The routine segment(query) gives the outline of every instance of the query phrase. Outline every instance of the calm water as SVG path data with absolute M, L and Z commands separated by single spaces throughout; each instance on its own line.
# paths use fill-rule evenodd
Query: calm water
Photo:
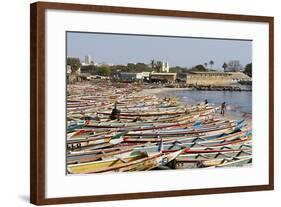
M 235 115 L 242 116 L 246 114 L 251 116 L 252 112 L 252 92 L 248 91 L 237 92 L 225 91 L 209 91 L 182 90 L 178 91 L 174 91 L 164 92 L 160 94 L 162 96 L 177 97 L 179 98 L 181 102 L 189 104 L 198 104 L 199 102 L 203 102 L 206 98 L 210 104 L 221 105 L 221 103 L 226 102 L 227 109 L 227 113 Z

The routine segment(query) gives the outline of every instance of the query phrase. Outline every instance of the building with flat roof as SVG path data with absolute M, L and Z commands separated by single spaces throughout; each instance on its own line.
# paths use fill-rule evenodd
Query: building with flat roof
M 141 73 L 124 72 L 123 72 L 121 72 L 117 74 L 117 78 L 122 81 L 139 81 L 143 80 L 143 74 Z
M 168 82 L 172 83 L 176 80 L 177 74 L 178 73 L 151 73 L 150 76 L 150 80 L 153 82 L 158 82 L 156 81 L 164 82 Z
M 91 56 L 90 55 L 86 55 L 85 58 L 85 63 L 84 61 L 85 65 L 90 65 L 91 63 Z

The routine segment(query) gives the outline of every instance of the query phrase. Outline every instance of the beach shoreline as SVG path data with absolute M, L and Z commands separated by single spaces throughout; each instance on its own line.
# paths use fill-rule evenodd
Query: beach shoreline
M 172 92 L 183 91 L 190 91 L 193 89 L 185 88 L 154 88 L 150 89 L 144 89 L 136 94 L 139 94 L 137 95 L 150 96 L 156 96 L 160 98 L 167 97 L 167 94 L 169 97 L 173 97 L 175 96 L 170 96 L 166 93 Z M 229 113 L 227 110 L 224 116 L 222 116 L 219 111 L 215 113 L 217 114 L 216 115 L 221 118 L 233 120 L 236 120 L 240 118 L 242 118 L 235 114 L 233 113 Z M 252 126 L 252 122 L 251 118 L 243 118 L 244 119 L 246 124 L 250 127 Z M 192 106 L 192 104 L 188 103 L 185 102 L 177 98 L 177 101 L 181 104 L 183 104 L 187 106 Z M 215 106 L 218 107 L 219 107 L 219 105 Z M 203 101 L 202 102 L 203 104 Z

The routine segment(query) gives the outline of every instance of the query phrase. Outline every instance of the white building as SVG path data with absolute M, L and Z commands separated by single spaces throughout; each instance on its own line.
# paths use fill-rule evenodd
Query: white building
M 159 72 L 165 72 L 169 73 L 169 66 L 168 62 L 162 62 L 161 71 Z
M 90 65 L 91 63 L 91 56 L 87 55 L 86 57 L 85 55 L 85 63 L 84 61 L 85 65 Z
M 70 74 L 71 72 L 71 66 L 69 65 L 68 64 L 66 68 L 67 74 Z
M 148 80 L 149 80 L 149 79 L 151 72 L 141 72 L 142 78 Z

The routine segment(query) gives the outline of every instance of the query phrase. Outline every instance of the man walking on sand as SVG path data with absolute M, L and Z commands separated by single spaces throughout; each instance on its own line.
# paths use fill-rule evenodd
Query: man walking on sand
M 226 103 L 224 101 L 221 105 L 221 114 L 224 116 L 226 108 Z

